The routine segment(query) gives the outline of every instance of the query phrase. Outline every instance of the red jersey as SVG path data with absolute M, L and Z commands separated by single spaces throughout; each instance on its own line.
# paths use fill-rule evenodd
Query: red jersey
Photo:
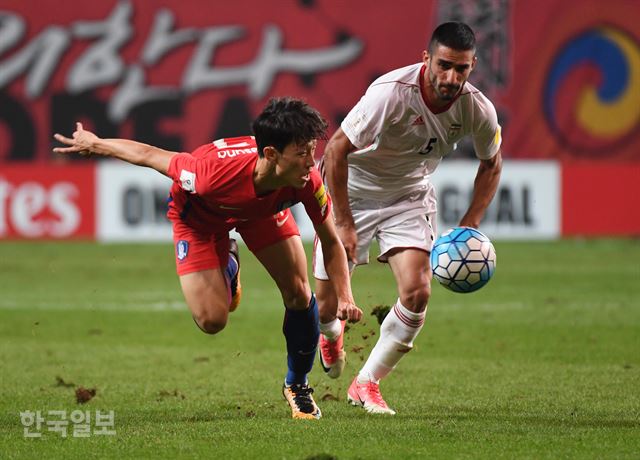
M 199 147 L 191 153 L 182 153 L 174 155 L 171 159 L 168 174 L 173 180 L 169 205 L 168 218 L 173 221 L 181 221 L 199 231 L 211 232 L 216 227 L 224 226 L 231 229 L 239 223 L 274 215 L 298 203 L 302 202 L 313 224 L 321 224 L 326 218 L 331 208 L 331 200 L 324 187 L 319 173 L 314 166 L 310 175 L 310 179 L 302 189 L 291 187 L 284 187 L 260 196 L 256 195 L 253 179 L 253 174 L 258 158 L 256 142 L 252 135 L 218 140 Z

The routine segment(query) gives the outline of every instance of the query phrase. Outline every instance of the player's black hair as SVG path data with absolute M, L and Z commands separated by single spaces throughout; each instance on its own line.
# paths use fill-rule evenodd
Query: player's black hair
M 457 51 L 466 51 L 471 50 L 475 51 L 476 45 L 476 40 L 474 32 L 467 24 L 460 22 L 447 22 L 438 26 L 434 31 L 430 40 L 428 49 L 430 53 L 434 53 L 436 45 L 442 45 Z
M 260 157 L 264 156 L 263 149 L 270 145 L 281 153 L 287 145 L 293 142 L 299 145 L 303 145 L 315 139 L 326 139 L 327 122 L 319 112 L 301 100 L 290 97 L 271 98 L 265 107 L 252 124 L 252 128 Z

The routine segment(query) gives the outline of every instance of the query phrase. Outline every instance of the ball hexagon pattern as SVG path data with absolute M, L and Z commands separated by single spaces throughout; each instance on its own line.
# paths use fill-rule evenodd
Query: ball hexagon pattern
M 496 256 L 494 247 L 489 238 L 477 229 L 469 227 L 454 227 L 445 232 L 435 241 L 430 257 L 430 261 L 434 277 L 438 280 L 441 285 L 452 291 L 462 293 L 468 293 L 476 291 L 485 285 L 492 278 L 496 265 Z

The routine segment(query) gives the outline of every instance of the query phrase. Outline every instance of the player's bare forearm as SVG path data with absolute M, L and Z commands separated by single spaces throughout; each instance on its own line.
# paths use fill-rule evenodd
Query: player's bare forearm
M 349 205 L 347 185 L 348 181 L 348 168 L 347 155 L 355 149 L 348 138 L 339 127 L 327 144 L 324 155 L 324 159 L 327 183 L 330 191 L 334 206 L 334 212 L 336 224 L 340 227 L 354 227 L 354 222 Z
M 481 221 L 498 188 L 502 167 L 502 162 L 501 153 L 499 150 L 496 155 L 488 160 L 481 160 L 474 183 L 474 189 L 471 203 L 466 213 L 460 221 L 460 226 L 467 226 L 476 228 L 479 227 Z
M 106 156 L 114 157 L 132 164 L 152 168 L 167 176 L 171 157 L 176 153 L 168 151 L 146 144 L 134 141 L 123 139 L 100 139 L 95 145 L 96 150 L 101 151 Z
M 67 146 L 52 149 L 55 153 L 68 154 L 92 155 L 92 154 L 120 159 L 129 163 L 152 168 L 167 176 L 170 160 L 175 153 L 146 144 L 126 139 L 101 139 L 92 132 L 84 130 L 81 123 L 77 123 L 72 139 L 58 134 L 53 135 L 55 139 Z

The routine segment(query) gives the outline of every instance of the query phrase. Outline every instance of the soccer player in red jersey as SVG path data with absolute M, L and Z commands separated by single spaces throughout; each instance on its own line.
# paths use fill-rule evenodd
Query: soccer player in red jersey
M 240 289 L 237 251 L 228 233 L 235 227 L 249 248 L 268 271 L 280 290 L 285 307 L 283 331 L 286 338 L 288 370 L 282 392 L 291 406 L 293 418 L 318 419 L 322 415 L 314 400 L 306 377 L 313 365 L 319 337 L 318 308 L 308 280 L 306 259 L 298 229 L 289 208 L 301 201 L 313 223 L 323 249 L 325 264 L 339 301 L 338 317 L 351 321 L 360 321 L 362 313 L 353 300 L 345 251 L 336 233 L 331 210 L 331 200 L 314 165 L 314 155 L 317 139 L 324 136 L 327 124 L 316 110 L 296 98 L 271 99 L 252 125 L 255 136 L 222 139 L 202 146 L 191 153 L 178 153 L 126 139 L 101 139 L 78 124 L 71 139 L 56 133 L 54 138 L 67 146 L 54 148 L 54 152 L 66 154 L 74 153 L 112 157 L 137 165 L 149 167 L 173 179 L 168 215 L 173 225 L 173 236 L 176 249 L 176 265 L 184 297 L 198 326 L 206 333 L 216 334 L 226 326 L 229 311 L 236 307 Z

